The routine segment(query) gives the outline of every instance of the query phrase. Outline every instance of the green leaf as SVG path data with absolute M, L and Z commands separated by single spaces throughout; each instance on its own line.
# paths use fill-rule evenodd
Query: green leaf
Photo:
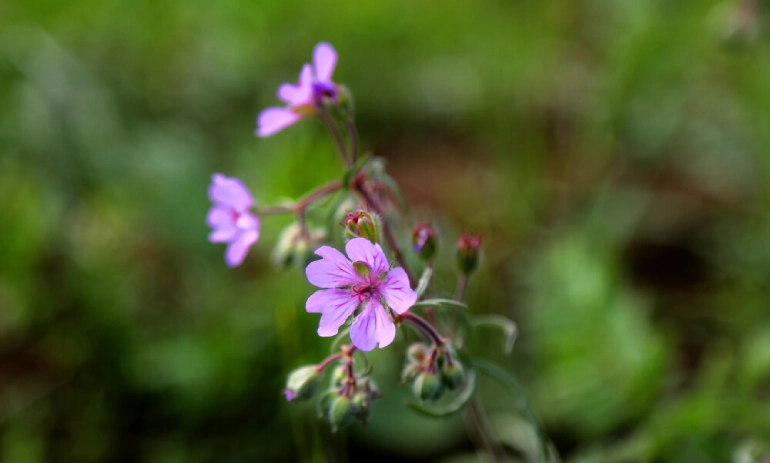
M 486 327 L 499 328 L 504 333 L 503 346 L 503 350 L 505 354 L 509 354 L 512 352 L 515 341 L 517 337 L 518 331 L 517 325 L 512 320 L 499 315 L 493 314 L 491 315 L 484 315 L 473 317 L 470 322 L 473 328 Z
M 477 375 L 474 369 L 469 367 L 467 379 L 465 385 L 458 393 L 454 400 L 450 403 L 444 406 L 438 407 L 430 407 L 412 402 L 407 402 L 407 406 L 419 413 L 434 418 L 450 416 L 462 410 L 472 398 L 476 390 L 477 384 Z

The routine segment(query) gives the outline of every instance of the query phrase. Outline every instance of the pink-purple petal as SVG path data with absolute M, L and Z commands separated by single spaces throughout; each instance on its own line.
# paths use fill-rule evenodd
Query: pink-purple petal
M 335 249 L 328 246 L 322 246 L 315 253 L 323 258 L 317 261 L 311 262 L 306 268 L 306 275 L 310 283 L 321 288 L 334 288 L 349 285 L 358 282 L 361 278 L 352 265 L 340 252 Z
M 258 230 L 260 221 L 258 217 L 247 211 L 241 213 L 237 218 L 235 222 L 235 226 L 243 230 Z
M 220 207 L 215 205 L 210 208 L 207 214 L 206 220 L 207 224 L 211 227 L 216 227 L 231 224 L 232 220 L 232 215 L 229 208 Z
M 399 315 L 405 312 L 417 301 L 417 293 L 413 291 L 409 285 L 409 280 L 405 271 L 400 267 L 396 267 L 390 271 L 380 285 L 380 293 L 384 298 L 389 307 Z
M 313 63 L 316 73 L 316 79 L 319 81 L 330 81 L 337 62 L 337 54 L 334 48 L 329 43 L 321 42 L 314 47 L 313 58 Z
M 303 86 L 285 83 L 278 88 L 277 94 L 279 98 L 290 106 L 301 106 L 312 102 L 312 88 L 308 86 Z
M 238 233 L 238 229 L 229 224 L 224 224 L 217 227 L 209 234 L 208 238 L 209 242 L 215 243 L 228 242 L 232 240 Z
M 258 239 L 258 233 L 252 230 L 250 231 L 246 231 L 238 235 L 236 239 L 230 242 L 226 250 L 225 257 L 226 262 L 231 268 L 240 265 L 243 261 L 249 249 Z
M 309 64 L 305 64 L 302 69 L 299 76 L 299 86 L 308 90 L 310 96 L 312 94 L 312 85 L 314 80 L 313 73 L 313 67 Z
M 357 304 L 357 299 L 352 297 L 352 294 L 350 290 L 336 289 L 326 289 L 318 290 L 309 297 L 306 303 L 306 311 L 310 313 L 322 313 L 331 310 L 335 310 L 347 307 L 349 303 Z
M 301 116 L 288 108 L 280 107 L 271 107 L 262 111 L 258 117 L 257 124 L 258 125 L 256 133 L 258 137 L 266 137 L 272 135 L 285 128 L 295 123 L 301 119 Z
M 328 307 L 322 313 L 317 332 L 319 336 L 326 337 L 333 336 L 337 334 L 340 328 L 355 310 L 359 304 L 357 298 L 349 298 L 343 303 L 342 298 L 336 299 L 341 305 L 337 305 Z
M 376 301 L 372 299 L 364 310 L 355 319 L 352 324 L 350 332 L 351 339 L 354 345 L 359 349 L 363 351 L 370 351 L 376 347 L 378 343 L 380 348 L 387 346 L 395 339 L 395 326 L 388 316 L 385 309 Z
M 365 263 L 378 275 L 388 270 L 389 266 L 388 260 L 379 244 L 374 244 L 366 238 L 354 238 L 346 243 L 346 252 L 348 256 L 353 262 L 360 261 Z
M 238 178 L 229 178 L 219 173 L 212 175 L 212 181 L 208 191 L 210 200 L 217 205 L 229 207 L 239 212 L 247 209 L 253 205 L 253 199 L 250 193 L 243 183 Z

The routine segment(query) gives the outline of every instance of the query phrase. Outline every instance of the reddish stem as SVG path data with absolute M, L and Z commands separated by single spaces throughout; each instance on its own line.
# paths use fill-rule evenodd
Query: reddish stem
M 430 323 L 418 316 L 408 312 L 398 315 L 399 319 L 410 323 L 431 338 L 436 346 L 441 346 L 444 344 L 444 340 L 439 333 Z

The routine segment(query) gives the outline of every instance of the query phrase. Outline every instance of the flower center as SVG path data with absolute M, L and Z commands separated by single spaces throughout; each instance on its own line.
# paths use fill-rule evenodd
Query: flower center
M 316 82 L 312 84 L 312 86 L 314 99 L 317 104 L 322 104 L 327 101 L 331 101 L 333 103 L 337 102 L 338 93 L 336 87 L 332 84 L 324 82 Z
M 371 298 L 374 292 L 373 285 L 369 284 L 364 284 L 362 285 L 352 285 L 351 290 L 352 291 L 351 298 L 357 297 L 359 304 Z
M 230 207 L 229 212 L 232 223 L 236 223 L 238 220 L 240 216 L 240 213 L 234 209 Z

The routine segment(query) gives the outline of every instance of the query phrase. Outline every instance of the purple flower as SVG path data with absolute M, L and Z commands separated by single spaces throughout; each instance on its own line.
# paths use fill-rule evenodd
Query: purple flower
M 380 348 L 390 344 L 395 336 L 395 326 L 389 314 L 389 309 L 398 314 L 406 312 L 417 300 L 417 295 L 410 287 L 406 272 L 400 266 L 389 270 L 389 263 L 381 247 L 364 238 L 354 238 L 347 243 L 346 252 L 350 260 L 334 248 L 324 246 L 315 251 L 322 259 L 309 264 L 306 269 L 306 275 L 311 284 L 325 289 L 318 290 L 307 300 L 306 310 L 311 313 L 322 313 L 317 334 L 326 337 L 336 335 L 340 327 L 359 306 L 363 308 L 354 318 L 350 331 L 351 341 L 361 351 L 370 351 L 379 344 Z
M 214 174 L 208 192 L 209 198 L 214 203 L 207 215 L 207 222 L 213 229 L 209 236 L 209 241 L 214 243 L 223 242 L 228 243 L 225 255 L 226 263 L 231 267 L 241 265 L 249 249 L 259 239 L 259 218 L 251 213 L 249 209 L 253 204 L 253 199 L 250 193 L 240 180 L 233 178 L 229 178 L 221 174 Z
M 327 100 L 337 101 L 337 87 L 331 79 L 337 60 L 337 53 L 329 43 L 321 42 L 314 47 L 313 58 L 313 65 L 305 64 L 301 70 L 298 84 L 283 83 L 278 89 L 277 97 L 286 103 L 287 107 L 270 107 L 262 111 L 258 117 L 256 134 L 260 137 L 267 137 L 295 123 L 304 117 L 316 114 L 316 105 L 320 104 Z

